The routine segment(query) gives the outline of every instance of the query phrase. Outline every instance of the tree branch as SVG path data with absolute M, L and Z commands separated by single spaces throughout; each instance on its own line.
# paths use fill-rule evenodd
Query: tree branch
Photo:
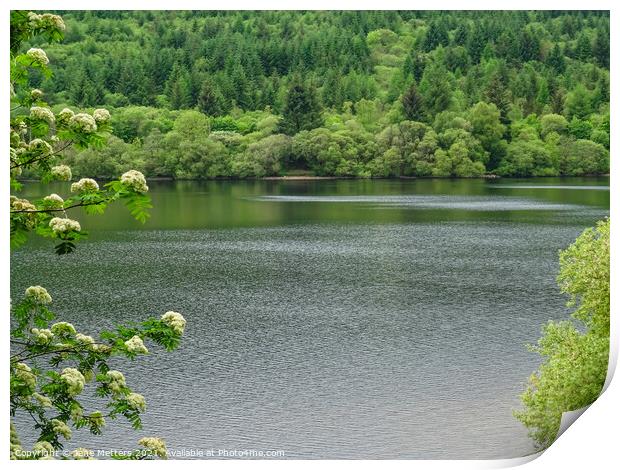
M 12 170 L 16 168 L 24 166 L 29 165 L 43 159 L 51 157 L 63 151 L 73 144 L 73 140 L 70 140 L 65 146 L 58 150 L 49 154 L 32 158 L 31 159 L 24 162 L 22 162 L 18 164 L 11 165 L 10 168 Z

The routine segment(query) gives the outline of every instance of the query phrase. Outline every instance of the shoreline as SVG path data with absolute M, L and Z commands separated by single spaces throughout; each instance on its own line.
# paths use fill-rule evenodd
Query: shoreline
M 594 174 L 574 176 L 565 175 L 543 176 L 529 176 L 525 177 L 509 176 L 501 176 L 493 174 L 489 174 L 475 177 L 450 177 L 428 176 L 424 177 L 412 176 L 384 177 L 372 177 L 366 178 L 351 176 L 331 176 L 297 175 L 271 176 L 242 178 L 234 177 L 198 178 L 176 178 L 168 176 L 150 177 L 145 178 L 148 181 L 224 181 L 319 181 L 342 180 L 485 180 L 508 179 L 538 179 L 542 180 L 552 178 L 581 178 L 610 177 L 610 174 Z M 30 178 L 19 178 L 18 181 L 23 182 L 40 182 L 40 179 Z M 95 176 L 90 178 L 100 181 L 112 181 L 112 178 Z M 73 178 L 77 180 L 80 178 Z

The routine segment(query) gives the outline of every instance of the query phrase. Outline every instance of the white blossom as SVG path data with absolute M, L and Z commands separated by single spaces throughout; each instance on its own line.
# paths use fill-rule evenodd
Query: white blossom
M 95 109 L 93 112 L 93 117 L 97 124 L 98 123 L 106 123 L 109 121 L 111 117 L 109 111 L 105 109 L 99 108 L 101 109 Z
M 27 56 L 33 60 L 33 61 L 43 65 L 47 65 L 49 62 L 49 60 L 44 50 L 43 50 L 39 48 L 30 48 L 26 53 Z
M 54 453 L 54 448 L 49 442 L 45 441 L 39 441 L 34 444 L 33 448 L 33 452 L 39 456 L 51 457 Z
M 80 113 L 73 116 L 70 120 L 70 125 L 75 129 L 82 132 L 87 133 L 94 133 L 97 129 L 97 125 L 95 119 L 91 115 L 84 113 Z
M 148 353 L 148 350 L 144 344 L 140 336 L 135 335 L 130 339 L 124 342 L 125 345 L 130 352 L 141 353 L 145 354 Z
M 29 201 L 25 199 L 18 198 L 14 196 L 10 196 L 10 206 L 13 211 L 35 211 L 36 207 Z
M 119 371 L 111 370 L 106 373 L 108 380 L 108 385 L 111 390 L 115 393 L 120 393 L 126 385 L 125 376 Z
M 33 89 L 32 89 L 30 93 L 32 99 L 37 100 L 42 97 L 44 93 L 39 89 L 35 89 L 37 88 Z
M 51 26 L 63 31 L 64 31 L 66 27 L 61 17 L 53 14 L 47 13 L 40 15 L 33 12 L 29 12 L 27 16 L 28 16 L 29 23 L 32 28 L 44 28 L 47 26 Z
M 95 342 L 94 338 L 92 336 L 81 334 L 83 333 L 77 333 L 76 336 L 76 340 L 80 343 L 84 345 L 89 346 L 93 345 Z
M 47 24 L 48 25 L 53 26 L 59 29 L 60 30 L 64 31 L 66 27 L 64 22 L 62 18 L 58 15 L 50 14 L 51 13 L 46 13 L 42 15 L 41 16 L 41 21 Z
M 92 346 L 92 350 L 96 352 L 103 353 L 107 353 L 111 352 L 111 348 L 109 345 L 103 344 L 95 344 Z
M 179 335 L 183 334 L 186 323 L 186 321 L 183 316 L 179 313 L 171 311 L 169 311 L 162 315 L 161 320 L 174 330 Z
M 42 15 L 37 14 L 33 12 L 29 12 L 27 15 L 29 21 L 31 26 L 34 27 L 39 27 L 39 24 L 42 18 Z
M 48 408 L 52 408 L 53 406 L 51 399 L 48 397 L 35 392 L 32 396 L 33 398 L 37 400 L 42 407 Z
M 28 146 L 29 150 L 38 151 L 42 153 L 51 153 L 52 151 L 52 146 L 47 142 L 46 141 L 39 138 L 36 138 L 29 142 Z
M 92 413 L 91 413 L 89 417 L 90 421 L 95 425 L 99 427 L 101 427 L 105 426 L 105 419 L 100 411 L 96 411 Z
M 32 370 L 27 364 L 23 363 L 17 363 L 15 366 L 15 376 L 24 382 L 29 388 L 33 388 L 36 384 L 36 377 L 32 371 Z
M 52 298 L 48 292 L 44 287 L 36 285 L 37 286 L 31 286 L 26 289 L 25 294 L 28 298 L 32 299 L 41 304 L 48 304 L 52 302 Z
M 159 438 L 155 437 L 144 437 L 138 441 L 139 444 L 149 450 L 155 455 L 165 459 L 167 456 L 167 450 L 166 446 L 165 441 Z
M 75 116 L 74 112 L 70 109 L 68 108 L 63 108 L 58 114 L 57 118 L 59 122 L 65 124 L 69 123 L 71 119 Z
M 136 170 L 129 170 L 122 175 L 120 179 L 121 182 L 135 191 L 139 193 L 143 193 L 148 191 L 148 187 L 146 183 L 146 179 L 142 173 Z
M 61 373 L 61 379 L 67 384 L 68 388 L 68 392 L 71 396 L 75 396 L 81 393 L 85 385 L 85 379 L 81 372 L 74 368 L 65 368 Z
M 57 194 L 53 193 L 43 198 L 45 199 L 44 200 L 47 204 L 47 206 L 51 208 L 55 208 L 59 209 L 63 207 L 64 203 L 64 201 L 62 197 Z
M 131 407 L 137 410 L 144 411 L 146 408 L 146 403 L 145 398 L 141 394 L 135 393 L 131 393 L 125 398 L 129 405 Z
M 50 220 L 49 225 L 53 232 L 58 234 L 62 234 L 74 231 L 78 232 L 81 231 L 81 227 L 78 221 L 72 220 L 73 219 L 55 217 Z
M 70 407 L 70 416 L 73 421 L 76 422 L 82 418 L 83 416 L 83 410 L 81 406 L 80 406 L 78 402 L 74 401 L 72 405 Z
M 64 422 L 57 419 L 52 419 L 51 422 L 53 431 L 61 435 L 66 439 L 70 439 L 72 434 L 72 432 L 68 425 Z
M 71 185 L 71 192 L 78 192 L 78 193 L 99 191 L 99 187 L 98 183 L 93 179 L 89 178 L 83 178 L 76 182 Z
M 59 322 L 55 323 L 51 326 L 51 330 L 53 334 L 58 335 L 65 335 L 63 334 L 71 335 L 75 335 L 76 331 L 75 326 L 70 323 L 62 321 L 64 322 Z
M 55 117 L 51 110 L 46 107 L 34 106 L 30 108 L 30 117 L 48 122 L 49 124 L 53 124 L 55 121 Z M 38 90 L 40 94 L 40 90 Z
M 54 335 L 50 329 L 44 329 L 32 328 L 31 332 L 36 338 L 38 342 L 44 344 L 48 343 L 53 339 Z
M 72 173 L 70 167 L 66 165 L 59 165 L 51 168 L 51 174 L 55 179 L 63 181 L 70 181 L 72 177 Z

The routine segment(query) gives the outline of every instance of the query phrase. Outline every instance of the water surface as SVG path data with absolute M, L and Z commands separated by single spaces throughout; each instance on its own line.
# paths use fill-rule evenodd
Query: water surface
M 36 242 L 12 255 L 12 292 L 14 297 L 34 283 L 50 289 L 58 315 L 89 334 L 125 321 L 139 320 L 174 308 L 189 320 L 181 349 L 169 354 L 157 351 L 134 362 L 119 362 L 130 385 L 148 398 L 143 430 L 136 432 L 120 420 L 98 437 L 78 432 L 70 447 L 84 446 L 97 449 L 130 447 L 139 437 L 154 435 L 165 438 L 170 449 L 282 450 L 288 458 L 504 458 L 523 456 L 534 451 L 525 429 L 511 416 L 526 378 L 538 366 L 538 359 L 523 346 L 537 339 L 542 323 L 569 314 L 555 284 L 559 249 L 567 246 L 581 231 L 609 213 L 609 178 L 534 179 L 530 180 L 464 180 L 180 182 L 150 182 L 155 208 L 147 225 L 136 224 L 120 207 L 110 210 L 107 217 L 81 217 L 82 225 L 91 235 L 72 256 L 56 257 L 49 242 Z M 53 191 L 65 196 L 67 185 L 30 185 L 23 194 L 42 196 Z M 25 442 L 32 438 L 22 415 L 16 420 Z

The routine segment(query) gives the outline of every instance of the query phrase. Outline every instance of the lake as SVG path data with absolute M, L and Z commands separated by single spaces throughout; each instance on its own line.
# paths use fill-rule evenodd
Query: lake
M 143 430 L 134 431 L 119 418 L 100 437 L 77 431 L 68 448 L 131 449 L 141 436 L 164 437 L 170 450 L 283 451 L 285 458 L 477 458 L 507 458 L 527 455 L 534 450 L 524 427 L 512 416 L 527 377 L 538 365 L 538 358 L 524 346 L 537 340 L 543 323 L 570 314 L 555 282 L 558 269 L 558 250 L 570 244 L 584 228 L 609 214 L 609 178 L 543 178 L 482 180 L 377 180 L 149 182 L 154 205 L 151 218 L 144 226 L 132 220 L 121 206 L 110 209 L 106 217 L 78 217 L 91 236 L 70 256 L 56 257 L 50 241 L 33 240 L 29 248 L 11 254 L 12 297 L 19 297 L 28 285 L 43 284 L 54 298 L 53 311 L 90 335 L 116 324 L 176 310 L 189 321 L 181 348 L 166 354 L 153 347 L 149 356 L 117 363 L 131 386 L 148 399 Z M 69 184 L 27 184 L 23 196 L 67 195 Z M 34 437 L 22 415 L 15 421 L 25 444 Z

